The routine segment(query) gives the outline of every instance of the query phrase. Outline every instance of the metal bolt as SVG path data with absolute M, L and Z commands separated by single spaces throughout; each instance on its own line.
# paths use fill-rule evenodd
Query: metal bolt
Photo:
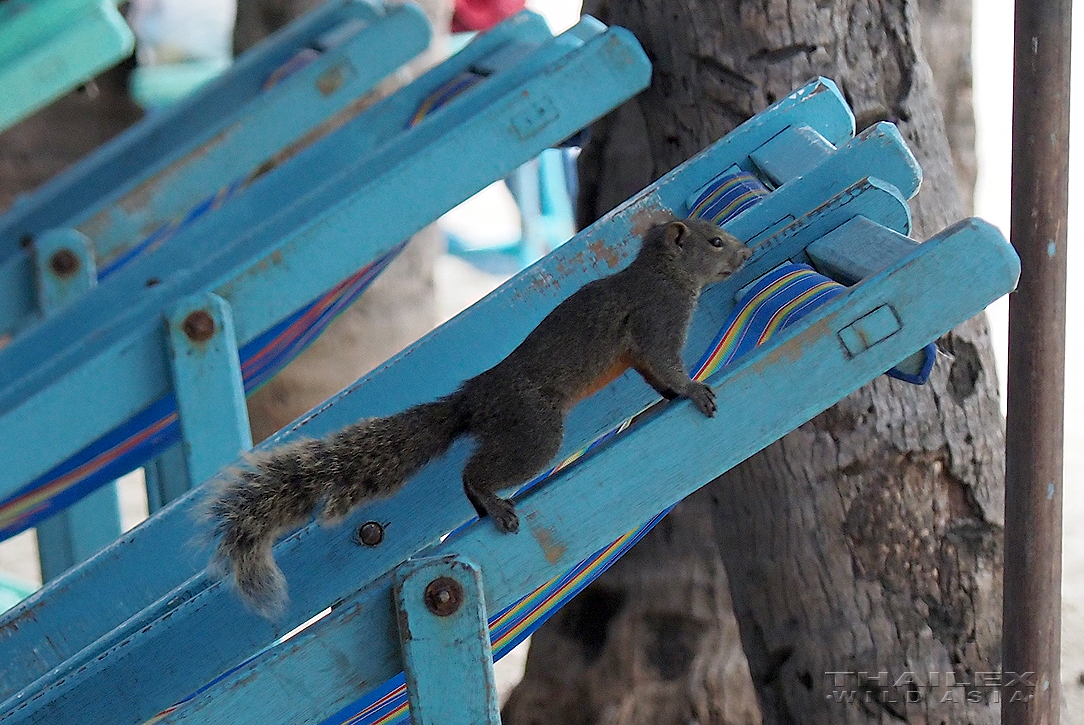
M 81 265 L 79 258 L 71 249 L 63 248 L 56 251 L 51 257 L 49 261 L 49 266 L 53 273 L 62 278 L 70 277 L 78 271 Z
M 211 338 L 215 331 L 215 322 L 209 313 L 204 310 L 196 310 L 188 315 L 185 319 L 182 326 L 183 331 L 188 338 L 194 342 L 204 342 Z
M 449 577 L 439 577 L 431 582 L 427 587 L 424 594 L 424 600 L 428 609 L 437 616 L 445 617 L 453 614 L 461 607 L 464 594 L 462 586 L 456 580 Z
M 341 64 L 328 70 L 317 79 L 316 85 L 321 94 L 325 96 L 329 96 L 340 88 L 348 76 L 349 66 L 342 62 Z
M 357 530 L 356 535 L 356 539 L 363 544 L 371 547 L 379 545 L 384 540 L 384 529 L 382 525 L 374 521 L 370 521 L 361 525 Z

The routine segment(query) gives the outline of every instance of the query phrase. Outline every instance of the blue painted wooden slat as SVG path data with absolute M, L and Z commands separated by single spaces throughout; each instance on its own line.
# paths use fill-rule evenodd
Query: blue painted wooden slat
M 875 176 L 897 188 L 906 200 L 911 198 L 917 191 L 921 181 L 921 170 L 896 128 L 888 124 L 878 124 L 863 131 L 840 147 L 817 166 L 793 180 L 802 181 L 806 194 L 811 198 L 828 198 L 857 179 L 866 176 Z M 751 209 L 736 217 L 727 227 L 740 238 L 745 238 L 777 231 L 795 220 L 795 215 L 784 210 L 768 212 L 775 203 L 772 195 L 767 197 L 756 205 L 756 213 Z M 764 145 L 757 150 L 764 151 Z
M 852 284 L 904 257 L 912 251 L 917 244 L 913 239 L 859 216 L 820 238 L 806 249 L 806 257 L 820 271 L 845 284 Z M 920 350 L 899 363 L 895 369 L 917 378 L 925 378 L 923 371 L 927 364 L 927 351 Z
M 110 543 L 120 534 L 121 526 L 118 492 L 115 484 L 110 483 L 71 507 L 47 519 L 36 530 L 42 581 L 51 581 L 76 564 L 87 559 Z M 84 294 L 96 284 L 95 263 L 89 240 L 74 230 L 56 230 L 44 234 L 37 245 L 34 261 L 37 295 L 42 311 L 51 314 L 72 300 Z
M 707 420 L 685 402 L 665 407 L 649 424 L 637 428 L 563 475 L 527 495 L 519 504 L 525 528 L 518 536 L 501 535 L 487 522 L 478 522 L 462 537 L 433 547 L 432 556 L 458 554 L 482 567 L 488 605 L 495 610 L 505 606 L 645 519 L 699 487 L 867 382 L 915 348 L 944 333 L 1014 286 L 1020 268 L 1014 254 L 994 227 L 970 219 L 933 238 L 906 259 L 866 281 L 734 367 L 712 378 L 723 415 Z M 163 723 L 214 723 L 234 719 L 256 722 L 275 717 L 295 723 L 314 723 L 397 672 L 396 644 L 365 633 L 387 631 L 391 614 L 381 603 L 389 594 L 389 577 L 382 577 L 298 637 L 227 676 Z M 901 332 L 851 358 L 841 347 L 835 334 L 873 309 L 889 304 L 902 322 Z M 198 608 L 211 588 L 183 606 Z M 977 281 L 961 291 L 957 278 Z
M 623 243 L 636 230 L 642 231 L 667 208 L 683 214 L 685 200 L 692 192 L 747 155 L 792 122 L 827 121 L 820 131 L 845 127 L 850 115 L 833 85 L 818 81 L 753 119 L 622 206 L 524 274 L 345 391 L 337 402 L 316 417 L 306 419 L 302 434 L 320 436 L 366 415 L 386 414 L 451 391 L 459 381 L 497 362 L 559 301 L 586 282 L 610 271 L 628 256 Z M 184 582 L 202 569 L 210 552 L 193 545 L 190 495 L 126 535 L 101 556 L 71 572 L 8 615 L 7 622 L 18 622 L 18 626 L 0 626 L 0 659 L 13 665 L 0 671 L 0 697 L 7 697 L 101 638 L 114 642 L 154 620 L 156 600 L 163 606 L 192 590 Z M 340 576 L 346 562 L 336 553 L 334 572 L 307 581 L 304 575 L 322 555 L 305 554 L 305 564 L 287 569 L 294 587 L 294 607 L 276 627 L 245 613 L 235 601 L 226 599 L 235 617 L 244 622 L 242 639 L 258 647 L 308 618 L 332 599 L 359 586 L 355 576 Z M 824 198 L 806 199 L 785 186 L 774 194 L 792 195 L 792 209 L 820 207 L 813 231 L 822 234 L 846 220 L 849 209 L 904 231 L 910 218 L 898 193 L 865 181 L 845 193 L 850 205 L 826 204 Z M 592 399 L 594 416 L 577 408 L 570 419 L 569 438 L 585 440 L 600 432 L 617 411 L 646 402 L 650 393 L 641 383 L 620 381 Z M 467 504 L 437 509 L 421 501 L 421 516 L 410 517 L 387 536 L 412 551 L 434 539 L 434 531 L 449 530 L 470 516 Z M 458 489 L 458 482 L 423 476 L 411 488 L 411 493 Z M 773 267 L 801 246 L 786 247 L 784 233 L 764 258 Z M 308 540 L 312 531 L 289 538 L 280 548 L 280 556 L 291 560 L 298 541 Z M 408 498 L 372 506 L 373 516 L 383 516 Z M 369 563 L 391 566 L 399 561 L 393 557 Z M 90 619 L 74 615 L 89 608 L 97 613 Z M 121 627 L 134 613 L 150 606 L 147 612 Z M 44 648 L 33 645 L 48 636 L 52 646 Z M 389 546 L 368 553 L 379 558 Z M 168 552 L 168 565 L 163 566 L 162 552 Z M 304 596 L 311 586 L 311 601 Z
M 751 155 L 751 160 L 767 179 L 778 185 L 813 168 L 825 159 L 834 151 L 834 147 L 816 131 L 807 127 L 792 127 L 780 133 Z
M 27 331 L 0 352 L 0 430 L 22 431 L 24 439 L 12 453 L 20 459 L 0 476 L 0 491 L 31 479 L 166 393 L 169 385 L 160 358 L 162 340 L 156 317 L 170 300 L 212 289 L 232 305 L 239 344 L 243 345 L 374 258 L 379 258 L 448 209 L 647 85 L 650 67 L 632 36 L 618 27 L 596 37 L 523 83 L 496 75 L 476 87 L 479 109 L 468 121 L 448 127 L 456 118 L 437 113 L 416 127 L 410 139 L 400 139 L 346 173 L 326 181 L 318 169 L 291 163 L 259 180 L 230 205 L 230 225 L 220 217 L 200 219 L 187 231 L 168 241 L 159 253 L 139 258 L 74 306 Z M 88 379 L 102 392 L 93 409 L 65 429 L 63 436 L 49 432 L 48 413 L 76 391 L 85 391 Z M 509 126 L 520 116 L 532 112 L 539 98 L 554 107 L 554 121 L 524 139 Z M 276 204 L 321 180 L 326 183 L 275 214 Z M 400 208 L 404 199 L 411 199 L 411 207 L 391 216 L 386 210 Z M 0 436 L 0 450 L 15 445 L 12 439 Z M 453 176 L 440 175 L 437 169 L 462 169 Z M 169 276 L 172 269 L 185 269 L 187 274 Z M 147 289 L 149 279 L 163 280 Z
M 189 478 L 184 458 L 183 441 L 175 444 L 153 460 L 144 465 L 144 471 L 148 502 L 148 512 L 151 516 L 163 508 L 169 503 L 178 498 L 190 489 Z
M 412 725 L 501 725 L 485 601 L 480 571 L 471 563 L 458 557 L 429 557 L 405 562 L 395 570 L 393 590 Z
M 383 78 L 426 48 L 431 35 L 425 16 L 416 6 L 406 4 L 389 7 L 379 22 L 365 24 L 342 45 L 323 52 L 321 56 L 271 89 L 265 90 L 219 125 L 213 136 L 184 144 L 189 150 L 145 171 L 143 181 L 133 188 L 129 181 L 123 194 L 114 193 L 107 207 L 86 209 L 66 223 L 84 231 L 94 242 L 100 259 L 108 260 L 122 253 L 124 248 L 185 213 L 207 194 L 230 181 L 243 179 L 308 133 L 370 91 Z
M 224 466 L 236 460 L 241 453 L 252 448 L 252 441 L 235 333 L 229 305 L 217 295 L 205 294 L 184 301 L 170 312 L 167 322 L 173 389 L 176 398 L 184 444 L 185 467 L 191 487 L 210 479 Z
M 84 561 L 105 548 L 119 536 L 122 531 L 118 490 L 115 483 L 108 483 L 72 506 L 43 521 L 36 529 L 36 533 L 42 580 L 49 583 L 77 564 Z
M 369 505 L 359 517 L 393 524 L 385 526 L 385 543 L 360 552 L 351 535 L 357 523 L 325 530 L 309 527 L 285 539 L 275 553 L 291 585 L 293 604 L 282 620 L 272 624 L 246 611 L 229 588 L 213 586 L 214 595 L 202 594 L 210 582 L 199 573 L 135 617 L 12 698 L 2 708 L 34 697 L 45 688 L 83 712 L 95 705 L 84 700 L 101 682 L 137 678 L 140 686 L 123 687 L 125 702 L 113 702 L 122 710 L 132 710 L 132 718 L 145 717 L 188 694 L 221 671 L 363 584 L 358 572 L 377 577 L 406 557 L 438 542 L 442 533 L 456 528 L 473 515 L 461 492 L 458 475 L 468 446 L 458 443 L 441 463 L 424 470 L 394 499 Z M 604 272 L 595 265 L 617 264 L 634 250 L 627 244 L 631 227 L 659 218 L 659 191 L 684 199 L 690 188 L 667 189 L 666 179 L 635 208 L 619 209 L 519 277 L 519 287 L 507 285 L 335 399 L 283 435 L 322 435 L 360 417 L 388 413 L 450 390 L 462 376 L 471 375 L 498 361 L 545 313 L 584 282 Z M 895 208 L 904 204 L 896 192 L 884 194 L 871 185 L 867 194 L 844 193 L 838 204 L 822 204 L 808 225 L 798 224 L 763 243 L 745 274 L 707 291 L 690 331 L 690 354 L 695 357 L 717 331 L 733 303 L 733 291 L 750 275 L 759 275 L 778 264 L 778 255 L 792 255 L 820 235 L 858 213 L 876 219 L 885 208 L 893 219 L 907 219 Z M 564 450 L 578 447 L 655 398 L 653 391 L 626 375 L 569 415 Z M 144 682 L 144 665 L 158 657 L 174 657 L 188 664 L 168 681 Z M 114 556 L 121 555 L 121 546 L 141 547 L 145 542 L 138 536 L 121 539 Z M 176 604 L 203 595 L 200 607 L 176 610 Z M 192 502 L 188 496 L 162 514 L 184 515 L 176 508 Z M 78 684 L 64 675 L 80 671 Z M 45 612 L 35 611 L 35 620 L 40 626 Z M 138 582 L 149 572 L 131 572 Z M 468 350 L 461 348 L 464 338 L 473 342 Z M 65 621 L 48 616 L 55 626 Z M 455 360 L 455 372 L 446 371 Z
M 806 253 L 817 269 L 845 284 L 852 284 L 887 266 L 891 263 L 909 254 L 917 243 L 910 238 L 863 219 L 856 218 L 818 240 L 807 248 Z

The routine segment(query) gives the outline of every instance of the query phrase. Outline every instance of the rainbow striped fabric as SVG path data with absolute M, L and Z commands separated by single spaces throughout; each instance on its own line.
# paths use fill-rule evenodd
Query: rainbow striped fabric
M 470 71 L 464 71 L 442 85 L 426 97 L 418 107 L 415 112 L 408 120 L 406 128 L 412 128 L 422 121 L 425 117 L 447 104 L 463 93 L 483 80 L 486 76 Z
M 806 264 L 785 264 L 761 277 L 743 296 L 708 350 L 694 368 L 694 380 L 706 378 L 766 341 L 776 333 L 797 321 L 816 308 L 845 291 L 844 286 L 816 272 Z
M 731 219 L 760 201 L 769 191 L 756 176 L 737 167 L 733 167 L 693 194 L 688 203 L 689 216 L 704 219 L 719 224 Z

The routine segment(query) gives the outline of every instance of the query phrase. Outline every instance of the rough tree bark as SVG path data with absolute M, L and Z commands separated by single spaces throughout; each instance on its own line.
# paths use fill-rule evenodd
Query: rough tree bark
M 939 341 L 943 355 L 926 387 L 880 378 L 690 497 L 624 560 L 534 635 L 525 677 L 504 709 L 505 725 L 556 723 L 897 723 L 994 723 L 1000 719 L 996 693 L 981 687 L 946 686 L 954 682 L 975 682 L 998 668 L 1000 643 L 1003 428 L 985 317 L 967 322 Z M 973 181 L 973 151 L 950 154 L 945 116 L 954 142 L 971 144 L 969 67 L 961 68 L 970 19 L 962 1 L 750 0 L 593 1 L 584 10 L 635 32 L 655 65 L 652 87 L 597 126 L 581 158 L 580 223 L 590 220 L 816 74 L 834 77 L 855 110 L 860 128 L 882 119 L 897 122 L 925 171 L 923 190 L 913 205 L 916 238 L 923 238 L 965 215 Z M 951 20 L 957 41 L 935 77 L 946 81 L 941 102 L 919 35 L 919 16 Z M 743 671 L 729 608 L 725 568 L 749 671 Z
M 938 95 L 954 169 L 959 182 L 957 186 L 965 213 L 974 209 L 974 194 L 977 172 L 975 116 L 973 102 L 973 79 L 971 57 L 973 3 L 956 0 L 919 0 L 919 26 L 921 30 L 921 50 L 931 69 L 935 89 Z

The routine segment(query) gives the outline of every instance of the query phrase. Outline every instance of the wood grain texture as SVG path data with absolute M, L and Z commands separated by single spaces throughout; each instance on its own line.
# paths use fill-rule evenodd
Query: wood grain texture
M 980 315 L 939 340 L 941 355 L 928 385 L 918 388 L 882 377 L 730 472 L 671 515 L 672 521 L 639 544 L 633 560 L 606 576 L 535 636 L 524 682 L 504 710 L 505 723 L 577 723 L 760 722 L 755 712 L 730 704 L 755 694 L 765 723 L 998 722 L 999 705 L 990 689 L 943 686 L 920 691 L 920 702 L 907 703 L 906 687 L 890 687 L 909 671 L 924 683 L 932 672 L 954 672 L 955 682 L 972 682 L 999 663 L 1003 484 L 1003 429 L 986 320 Z M 625 2 L 595 0 L 583 10 L 634 31 L 654 64 L 652 88 L 599 123 L 582 158 L 578 219 L 584 224 L 609 208 L 630 186 L 658 175 L 817 73 L 835 79 L 857 115 L 859 129 L 881 119 L 897 123 L 925 171 L 923 189 L 912 203 L 918 240 L 964 214 L 969 172 L 951 165 L 970 150 L 951 152 L 934 77 L 923 55 L 918 17 L 961 16 L 960 2 L 925 3 L 812 0 Z M 721 634 L 733 631 L 728 614 L 705 618 L 696 612 L 725 609 L 725 592 L 703 579 L 714 555 L 696 518 L 710 505 L 717 547 L 728 573 L 751 679 L 739 667 L 712 681 L 713 697 L 703 697 L 704 667 L 719 657 Z M 678 643 L 687 629 L 697 644 L 677 672 L 631 666 L 599 668 L 625 651 L 651 649 L 657 620 L 679 614 L 667 629 Z M 711 598 L 710 607 L 676 607 L 657 592 L 696 586 L 697 596 Z M 955 142 L 969 145 L 972 119 L 962 103 L 950 117 Z M 860 692 L 855 702 L 835 703 L 829 670 L 850 672 L 840 690 Z M 585 681 L 610 697 L 574 700 L 554 694 Z M 967 57 L 956 47 L 955 61 L 939 63 L 938 78 Z M 591 645 L 592 659 L 558 656 Z M 576 622 L 597 623 L 587 631 Z

